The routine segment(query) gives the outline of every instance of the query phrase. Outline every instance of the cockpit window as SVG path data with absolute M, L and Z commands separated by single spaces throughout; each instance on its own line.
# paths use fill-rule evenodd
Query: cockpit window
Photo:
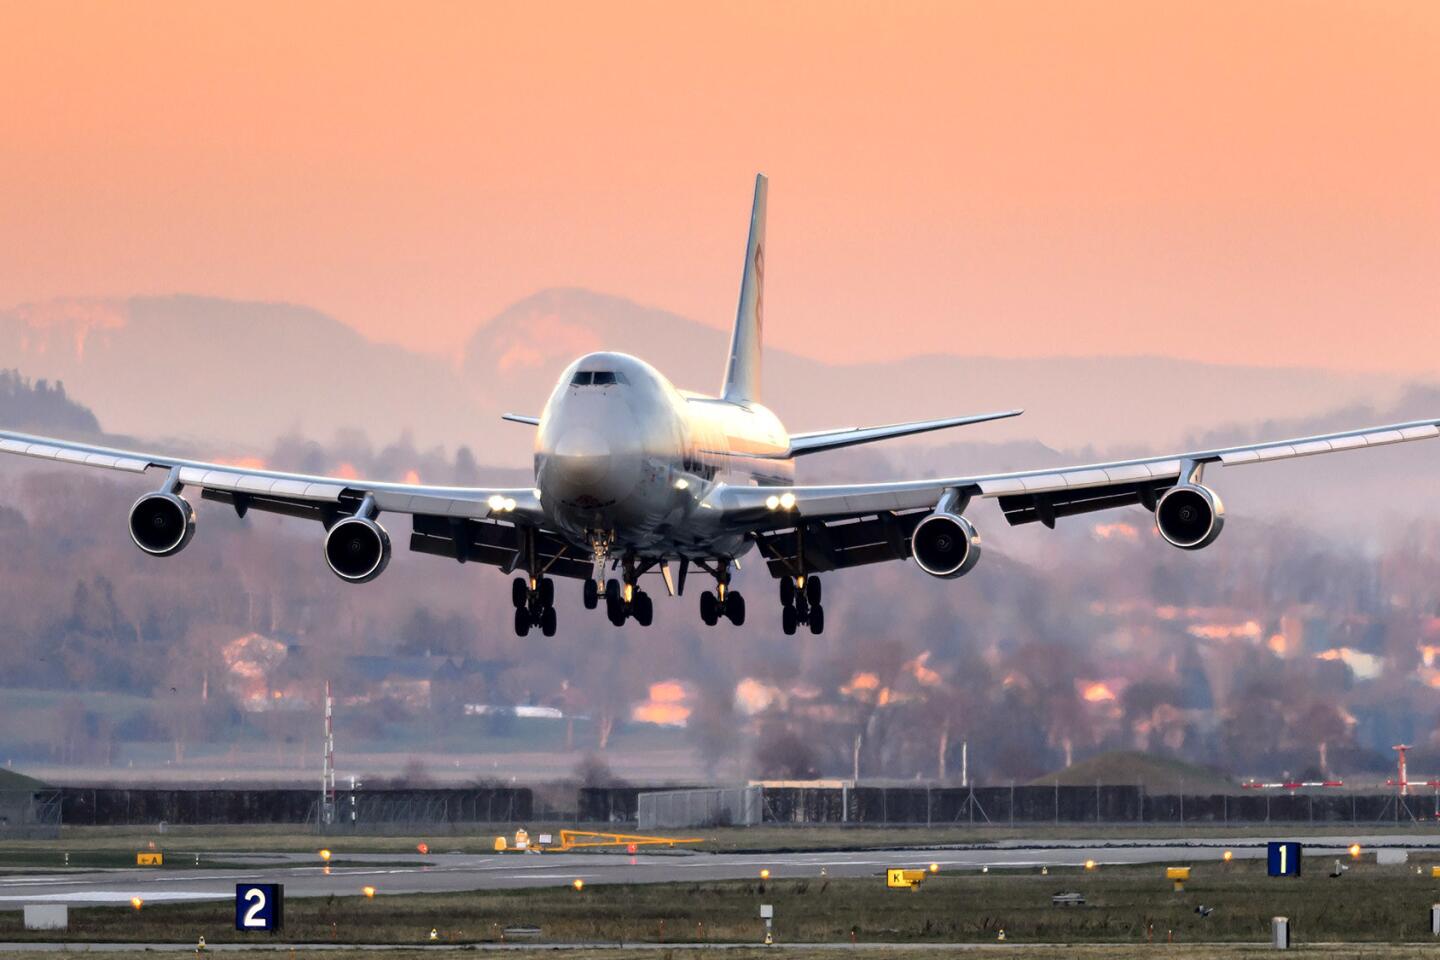
M 583 386 L 590 385 L 605 386 L 619 384 L 628 385 L 629 381 L 622 372 L 614 371 L 579 371 L 574 374 L 571 382 L 572 386 Z

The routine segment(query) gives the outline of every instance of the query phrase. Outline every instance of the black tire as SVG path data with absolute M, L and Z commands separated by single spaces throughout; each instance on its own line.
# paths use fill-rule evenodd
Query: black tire
M 794 599 L 794 608 L 797 614 L 798 620 L 801 624 L 807 622 L 810 610 L 810 606 L 803 593 L 804 592 L 797 592 Z
M 724 606 L 725 614 L 734 626 L 744 626 L 746 610 L 745 601 L 740 593 L 731 590 L 727 595 Z
M 822 606 L 817 605 L 811 608 L 808 624 L 812 635 L 819 635 L 823 632 L 824 626 L 824 610 Z
M 795 596 L 795 589 L 793 579 L 787 575 L 780 578 L 779 585 L 780 600 L 783 607 L 790 607 L 793 603 Z
M 620 600 L 622 595 L 622 590 L 620 582 L 613 578 L 607 581 L 605 589 L 605 595 L 608 601 L 612 599 L 616 600 Z
M 649 627 L 653 621 L 653 601 L 648 593 L 638 592 L 632 603 L 632 613 L 638 623 L 643 627 Z
M 539 583 L 539 593 L 541 606 L 545 608 L 553 608 L 555 596 L 555 583 L 553 579 L 549 578 L 542 578 Z
M 611 623 L 618 627 L 624 624 L 626 617 L 626 613 L 623 601 L 618 596 L 612 597 L 607 596 L 606 603 L 607 616 Z
M 546 638 L 555 636 L 557 628 L 557 615 L 553 606 L 545 608 L 541 616 L 540 623 L 543 636 L 548 637 Z
M 795 609 L 791 606 L 782 607 L 782 629 L 785 635 L 792 636 L 796 634 L 798 626 L 798 618 Z
M 583 594 L 584 607 L 589 610 L 593 610 L 597 608 L 599 599 L 599 590 L 597 582 L 591 578 L 587 578 L 584 583 Z
M 527 606 L 529 597 L 528 581 L 522 577 L 516 577 L 512 582 L 512 604 L 517 610 Z
M 810 606 L 817 607 L 821 605 L 822 601 L 822 591 L 821 582 L 818 577 L 811 577 L 806 580 L 805 591 L 806 598 Z
M 516 608 L 514 618 L 514 628 L 515 632 L 518 637 L 526 637 L 531 627 L 531 619 L 528 611 L 524 606 Z
M 700 598 L 700 613 L 702 621 L 708 626 L 714 626 L 719 620 L 719 605 L 715 594 L 710 591 L 704 591 Z

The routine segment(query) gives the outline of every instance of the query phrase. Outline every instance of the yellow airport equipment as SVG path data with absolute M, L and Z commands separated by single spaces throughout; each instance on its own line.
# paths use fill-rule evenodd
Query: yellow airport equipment
M 138 866 L 163 866 L 163 853 L 155 852 L 138 852 L 136 856 L 136 862 Z
M 504 852 L 507 848 L 508 844 L 506 838 L 503 836 L 497 836 L 494 841 L 493 849 L 497 852 Z
M 889 868 L 887 872 L 887 886 L 891 888 L 901 888 L 918 889 L 919 885 L 925 880 L 927 874 L 926 870 L 895 868 Z
M 623 846 L 660 845 L 672 847 L 677 844 L 691 844 L 703 842 L 703 838 L 681 838 L 569 830 L 559 831 L 559 846 L 548 848 L 563 851 L 581 848 Z
M 1183 892 L 1185 883 L 1190 879 L 1191 867 L 1167 867 L 1166 872 L 1166 878 L 1172 881 L 1174 892 Z
M 1433 879 L 1440 879 L 1440 865 L 1432 865 L 1431 875 Z

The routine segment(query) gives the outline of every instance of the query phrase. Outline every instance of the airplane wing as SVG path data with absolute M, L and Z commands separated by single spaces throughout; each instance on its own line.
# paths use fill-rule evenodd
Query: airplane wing
M 872 427 L 855 427 L 805 433 L 791 435 L 788 455 L 792 457 L 846 447 L 870 442 L 960 426 L 974 424 L 1018 416 L 1024 411 L 1017 409 L 1008 411 L 958 417 L 901 423 Z
M 1422 420 L 1302 438 L 1055 469 L 925 480 L 839 485 L 774 487 L 721 487 L 712 492 L 712 507 L 723 512 L 726 525 L 752 534 L 776 578 L 803 569 L 814 572 L 911 556 L 913 532 L 939 505 L 958 515 L 974 497 L 996 499 L 1010 525 L 1039 522 L 1053 528 L 1058 518 L 1135 504 L 1155 510 L 1171 489 L 1199 484 L 1206 465 L 1238 466 L 1440 437 L 1440 420 Z M 1223 518 L 1223 509 L 1215 497 L 1216 518 Z M 1178 546 L 1194 549 L 1194 544 L 1170 540 Z
M 167 471 L 161 492 L 174 494 L 185 488 L 197 489 L 203 499 L 229 504 L 241 516 L 252 510 L 318 520 L 328 528 L 359 512 L 409 514 L 412 518 L 411 550 L 492 564 L 511 570 L 526 563 L 522 552 L 533 550 L 549 573 L 586 578 L 592 569 L 587 557 L 570 557 L 564 541 L 543 529 L 544 516 L 533 488 L 481 488 L 436 486 L 305 475 L 117 449 L 0 430 L 0 453 L 138 474 Z

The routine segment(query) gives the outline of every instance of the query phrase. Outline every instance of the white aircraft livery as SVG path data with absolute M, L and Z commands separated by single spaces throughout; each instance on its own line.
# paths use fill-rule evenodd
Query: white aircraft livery
M 539 417 L 504 415 L 536 429 L 533 486 L 519 489 L 451 487 L 332 478 L 256 470 L 0 431 L 0 452 L 135 473 L 163 473 L 159 488 L 140 497 L 129 512 L 129 533 L 140 550 L 157 558 L 178 554 L 193 538 L 197 521 L 186 491 L 231 507 L 241 518 L 256 510 L 312 519 L 324 524 L 323 560 L 341 580 L 360 584 L 378 577 L 391 559 L 391 538 L 381 521 L 387 514 L 410 516 L 410 550 L 494 566 L 513 575 L 514 630 L 555 635 L 555 578 L 582 580 L 586 608 L 603 607 L 612 624 L 652 624 L 654 606 L 641 578 L 659 576 L 669 596 L 681 595 L 692 568 L 715 583 L 698 598 L 704 623 L 745 623 L 745 598 L 729 584 L 739 557 L 755 549 L 778 584 L 784 633 L 824 631 L 821 573 L 883 561 L 912 559 L 923 574 L 956 579 L 975 569 L 982 541 L 967 511 L 976 499 L 995 499 L 1009 524 L 1055 524 L 1061 517 L 1140 504 L 1152 513 L 1160 536 L 1176 548 L 1198 551 L 1221 533 L 1225 513 L 1219 495 L 1203 482 L 1205 470 L 1431 438 L 1440 435 L 1435 419 L 1288 440 L 1038 471 L 842 485 L 795 485 L 794 459 L 846 446 L 1019 415 L 1017 411 L 789 435 L 761 399 L 767 180 L 761 175 L 756 183 L 737 314 L 719 396 L 684 393 L 640 358 L 606 351 L 582 356 L 563 371 Z

